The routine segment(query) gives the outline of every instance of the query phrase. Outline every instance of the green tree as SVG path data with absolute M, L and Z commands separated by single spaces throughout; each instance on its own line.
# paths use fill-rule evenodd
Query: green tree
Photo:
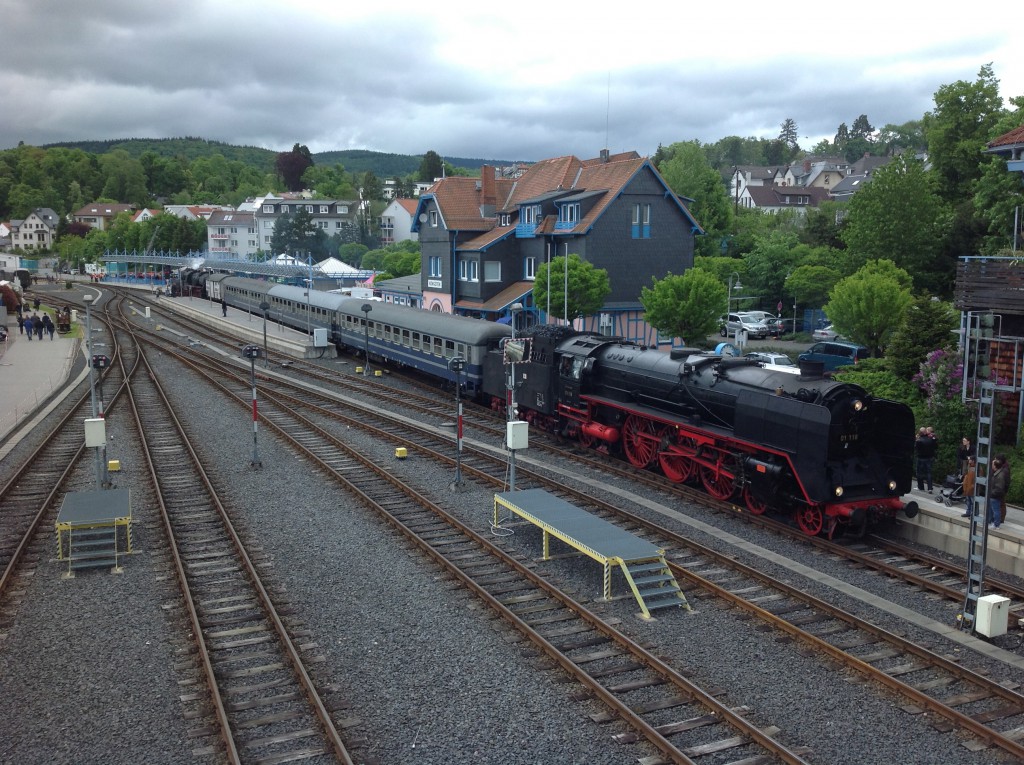
M 591 263 L 583 261 L 578 254 L 569 253 L 567 265 L 565 255 L 552 258 L 550 264 L 541 264 L 536 273 L 533 292 L 535 305 L 539 307 L 547 306 L 549 297 L 553 317 L 566 316 L 571 323 L 577 318 L 594 314 L 600 310 L 611 289 L 607 270 L 595 268 Z M 568 289 L 564 289 L 567 281 Z
M 824 305 L 832 289 L 840 280 L 842 276 L 839 272 L 826 266 L 816 265 L 802 265 L 794 269 L 785 280 L 785 291 L 795 302 L 808 307 L 818 307 Z
M 431 182 L 436 178 L 441 177 L 444 165 L 440 155 L 435 151 L 429 150 L 425 153 L 418 170 L 417 177 L 419 181 L 427 182 Z
M 936 300 L 926 293 L 916 297 L 906 311 L 900 324 L 893 333 L 886 350 L 889 369 L 900 378 L 909 381 L 916 375 L 929 353 L 938 349 L 950 349 L 955 343 L 955 331 L 959 325 L 959 315 L 951 304 Z
M 684 338 L 689 345 L 705 346 L 707 337 L 715 332 L 718 326 L 718 315 L 726 300 L 727 292 L 716 276 L 696 268 L 691 268 L 682 275 L 671 274 L 660 280 L 654 278 L 652 288 L 642 288 L 640 301 L 645 311 L 646 320 L 663 334 Z
M 311 254 L 315 262 L 331 254 L 327 250 L 327 234 L 316 225 L 311 214 L 302 206 L 298 211 L 293 214 L 281 216 L 277 221 L 271 241 L 271 248 L 274 253 L 286 253 L 293 254 L 301 260 Z
M 367 171 L 362 175 L 360 187 L 362 199 L 371 200 L 378 200 L 383 198 L 383 183 L 372 171 Z
M 912 301 L 909 286 L 910 276 L 904 273 L 900 278 L 896 265 L 890 262 L 876 261 L 867 264 L 854 274 L 838 282 L 830 294 L 830 300 L 824 309 L 839 332 L 853 341 L 869 348 L 874 356 L 878 356 L 887 343 L 891 334 L 903 319 L 903 315 Z
M 796 121 L 791 118 L 786 118 L 780 126 L 780 133 L 778 138 L 793 152 L 796 152 L 799 148 L 798 142 L 799 132 Z
M 877 171 L 872 182 L 863 187 L 848 203 L 848 212 L 841 234 L 855 263 L 873 259 L 890 259 L 907 271 L 914 274 L 916 286 L 938 294 L 947 294 L 954 263 L 947 257 L 942 257 L 944 240 L 950 229 L 951 219 L 949 208 L 936 193 L 933 176 L 924 170 L 922 162 L 904 153 Z
M 946 200 L 954 202 L 971 197 L 975 190 L 974 186 L 981 176 L 986 142 L 991 138 L 993 129 L 1004 112 L 1002 100 L 999 94 L 999 82 L 995 77 L 991 63 L 981 67 L 974 82 L 960 81 L 940 87 L 934 95 L 935 108 L 924 116 L 923 127 L 927 141 L 929 161 L 938 179 L 937 191 Z
M 140 161 L 133 158 L 124 150 L 116 150 L 100 157 L 100 165 L 104 180 L 102 196 L 123 203 L 144 207 L 150 202 L 150 195 L 146 187 L 145 171 Z
M 773 307 L 783 298 L 787 276 L 793 271 L 797 264 L 796 248 L 799 243 L 795 233 L 781 232 L 774 232 L 759 239 L 753 250 L 744 257 L 747 279 L 744 283 L 743 294 L 757 296 L 763 305 Z
M 366 245 L 356 241 L 352 241 L 341 245 L 338 251 L 338 258 L 344 263 L 357 267 L 361 264 L 363 257 L 369 249 Z
M 306 188 L 313 190 L 317 198 L 326 199 L 355 200 L 359 196 L 351 177 L 340 163 L 332 166 L 322 166 L 314 165 L 307 168 L 302 177 L 302 185 Z
M 985 228 L 985 234 L 981 246 L 982 253 L 993 255 L 999 251 L 1012 246 L 1014 221 L 1018 209 L 1024 209 L 1024 187 L 1021 183 L 1020 173 L 1008 171 L 1005 155 L 988 155 L 982 162 L 982 174 L 977 183 L 972 202 L 975 215 Z M 1009 99 L 1011 103 L 1017 110 L 1007 114 L 993 127 L 991 138 L 1000 136 L 1024 124 L 1024 96 Z
M 905 122 L 903 125 L 887 124 L 880 129 L 876 138 L 876 150 L 880 156 L 891 156 L 907 151 L 913 153 L 923 151 L 927 148 L 921 120 Z
M 845 244 L 841 237 L 843 215 L 840 213 L 845 212 L 846 204 L 832 201 L 824 201 L 816 208 L 810 208 L 806 211 L 803 228 L 799 231 L 800 241 L 813 246 L 824 246 L 839 249 L 845 248 Z
M 674 143 L 668 150 L 672 156 L 658 169 L 666 183 L 676 194 L 694 200 L 688 206 L 708 235 L 695 240 L 695 254 L 709 256 L 714 254 L 722 237 L 732 229 L 732 203 L 728 197 L 720 174 L 711 167 L 697 142 Z
M 870 123 L 866 115 L 862 113 L 853 123 L 850 129 L 850 137 L 865 139 L 870 142 L 872 141 L 875 129 Z

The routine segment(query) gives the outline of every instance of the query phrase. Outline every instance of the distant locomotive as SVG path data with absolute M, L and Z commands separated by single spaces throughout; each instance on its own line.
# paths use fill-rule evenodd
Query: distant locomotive
M 874 398 L 859 386 L 824 378 L 818 369 L 797 375 L 771 370 L 750 359 L 723 357 L 688 348 L 664 353 L 618 339 L 548 326 L 526 331 L 532 337 L 531 363 L 517 366 L 516 390 L 521 416 L 536 426 L 578 439 L 583 446 L 604 445 L 641 469 L 656 466 L 673 482 L 699 481 L 710 495 L 725 500 L 738 494 L 751 513 L 762 514 L 769 509 L 793 515 L 805 534 L 834 533 L 842 524 L 861 533 L 871 523 L 893 516 L 902 509 L 910 518 L 917 514 L 917 503 L 903 504 L 899 497 L 911 489 L 914 423 L 912 412 L 905 404 Z M 503 401 L 503 378 L 495 360 L 484 383 L 496 407 Z
M 899 499 L 911 489 L 914 427 L 912 411 L 905 404 L 873 398 L 859 386 L 828 379 L 806 368 L 800 376 L 776 371 L 748 359 L 723 357 L 688 348 L 663 352 L 618 339 L 551 326 L 537 326 L 523 333 L 532 343 L 529 358 L 516 365 L 515 391 L 520 417 L 537 427 L 622 456 L 639 469 L 658 468 L 673 482 L 699 481 L 708 493 L 720 499 L 739 498 L 753 514 L 771 510 L 792 516 L 807 535 L 832 534 L 845 527 L 861 534 L 869 525 L 903 512 L 913 518 L 918 506 Z M 305 288 L 217 274 L 206 280 L 231 305 L 256 312 L 266 302 L 272 318 L 295 328 L 324 327 L 337 347 L 397 365 L 412 367 L 451 383 L 456 379 L 447 362 L 458 356 L 467 361 L 460 379 L 468 393 L 502 410 L 506 405 L 507 373 L 502 350 L 511 328 L 501 324 L 316 291 L 307 296 Z

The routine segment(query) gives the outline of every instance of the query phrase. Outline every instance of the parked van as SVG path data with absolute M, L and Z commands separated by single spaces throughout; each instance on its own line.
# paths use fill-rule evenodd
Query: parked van
M 799 355 L 799 362 L 811 361 L 823 363 L 825 372 L 832 371 L 841 366 L 852 364 L 870 357 L 870 350 L 866 347 L 846 342 L 834 341 L 816 343 Z

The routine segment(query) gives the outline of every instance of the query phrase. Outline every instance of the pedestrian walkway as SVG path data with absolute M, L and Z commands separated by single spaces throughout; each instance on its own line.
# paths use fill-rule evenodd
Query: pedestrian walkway
M 52 340 L 47 336 L 29 341 L 25 335 L 20 334 L 14 317 L 9 317 L 8 340 L 0 344 L 0 445 L 0 457 L 6 456 L 17 439 L 11 436 L 49 411 L 48 401 L 68 380 L 79 354 L 81 341 L 56 334 Z

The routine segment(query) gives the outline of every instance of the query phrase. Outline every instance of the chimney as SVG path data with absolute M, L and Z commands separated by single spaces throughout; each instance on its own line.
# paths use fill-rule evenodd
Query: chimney
M 811 164 L 810 160 L 804 160 L 803 165 L 804 173 L 809 173 L 811 168 Z
M 600 160 L 603 165 L 609 162 L 610 154 L 609 150 L 606 148 L 600 151 Z
M 486 165 L 481 166 L 481 180 L 482 184 L 481 191 L 481 205 L 493 207 L 496 203 L 495 170 L 492 166 Z

